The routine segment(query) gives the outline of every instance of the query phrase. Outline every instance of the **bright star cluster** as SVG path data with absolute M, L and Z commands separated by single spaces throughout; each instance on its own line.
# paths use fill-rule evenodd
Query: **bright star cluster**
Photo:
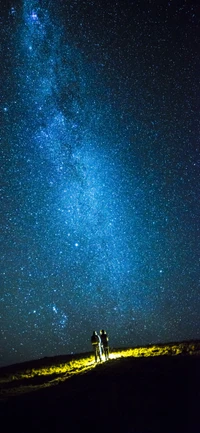
M 69 3 L 51 0 L 13 0 L 2 7 L 1 39 L 3 43 L 1 62 L 2 87 L 1 102 L 1 231 L 2 235 L 0 304 L 1 342 L 0 365 L 68 353 L 89 351 L 91 331 L 105 328 L 110 336 L 110 344 L 114 347 L 129 346 L 200 338 L 199 245 L 199 126 L 199 50 L 200 46 L 199 13 L 197 6 L 185 3 L 181 6 L 172 1 L 164 1 L 162 5 L 149 1 L 118 1 L 103 3 L 99 0 L 73 0 Z

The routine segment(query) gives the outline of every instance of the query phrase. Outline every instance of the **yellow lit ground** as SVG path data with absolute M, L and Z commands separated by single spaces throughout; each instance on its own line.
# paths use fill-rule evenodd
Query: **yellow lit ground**
M 67 362 L 61 363 L 54 365 L 43 366 L 39 368 L 33 368 L 22 371 L 15 371 L 14 374 L 8 374 L 0 375 L 0 399 L 8 398 L 9 396 L 16 395 L 56 385 L 75 375 L 84 373 L 94 368 L 99 364 L 95 363 L 93 354 L 86 357 L 83 353 L 83 357 L 74 355 L 74 358 Z M 178 344 L 161 345 L 157 345 L 145 347 L 120 349 L 111 351 L 110 356 L 110 360 L 115 360 L 120 358 L 135 357 L 151 357 L 167 355 L 168 356 L 174 356 L 182 354 L 186 354 L 191 355 L 199 352 L 199 344 L 191 343 L 176 343 Z

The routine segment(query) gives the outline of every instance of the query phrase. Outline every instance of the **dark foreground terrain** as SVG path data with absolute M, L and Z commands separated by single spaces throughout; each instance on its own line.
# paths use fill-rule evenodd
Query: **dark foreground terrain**
M 165 356 L 135 358 L 131 357 L 110 360 L 98 365 L 94 368 L 81 374 L 72 376 L 58 385 L 2 399 L 0 404 L 1 426 L 2 433 L 11 432 L 38 432 L 93 433 L 97 432 L 106 433 L 112 432 L 133 433 L 200 433 L 200 358 L 198 354 L 190 355 L 188 353 L 175 356 Z

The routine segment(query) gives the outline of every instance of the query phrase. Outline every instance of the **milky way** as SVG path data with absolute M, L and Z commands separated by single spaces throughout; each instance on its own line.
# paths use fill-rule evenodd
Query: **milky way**
M 163 6 L 154 6 L 149 2 L 113 2 L 73 1 L 65 5 L 61 0 L 55 1 L 9 1 L 2 11 L 2 35 L 3 47 L 1 61 L 2 75 L 1 122 L 1 220 L 2 234 L 0 311 L 1 319 L 1 365 L 52 355 L 89 351 L 91 331 L 105 328 L 110 336 L 110 345 L 115 347 L 200 338 L 199 310 L 200 306 L 199 281 L 199 114 L 198 110 L 199 90 L 199 37 L 197 8 L 192 4 L 179 7 L 170 2 L 163 2 Z

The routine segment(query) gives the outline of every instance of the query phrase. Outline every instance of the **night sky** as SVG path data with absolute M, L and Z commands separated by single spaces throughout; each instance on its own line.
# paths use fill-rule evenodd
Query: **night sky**
M 1 323 L 0 366 L 48 356 L 91 351 L 90 336 L 94 330 L 107 329 L 112 347 L 132 346 L 200 338 L 199 233 L 200 212 L 199 185 L 200 152 L 199 145 L 200 115 L 200 8 L 189 1 L 118 0 L 114 1 L 94 0 L 15 0 L 5 2 L 1 9 L 1 157 L 1 256 L 0 317 Z

